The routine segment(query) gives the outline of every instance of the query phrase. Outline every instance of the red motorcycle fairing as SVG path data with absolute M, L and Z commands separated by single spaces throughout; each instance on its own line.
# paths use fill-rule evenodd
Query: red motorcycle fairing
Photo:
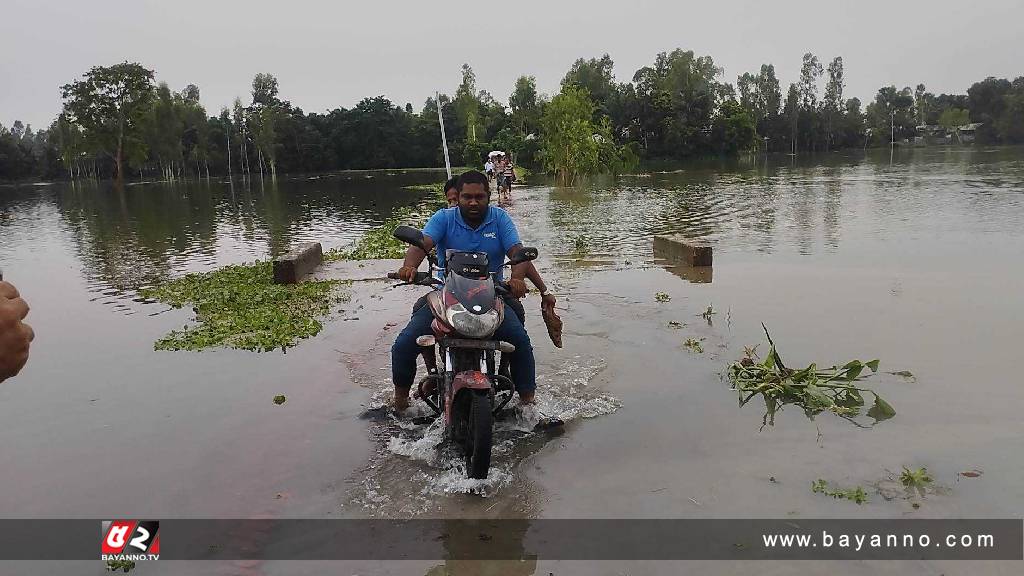
M 435 317 L 438 318 L 444 318 L 444 311 L 445 305 L 443 301 L 443 296 L 441 291 L 436 290 L 427 294 L 427 304 Z
M 488 377 L 480 371 L 463 371 L 454 376 L 450 392 L 450 396 L 445 403 L 445 417 L 447 422 L 451 422 L 451 408 L 454 403 L 454 400 L 463 389 L 467 389 L 486 391 L 491 390 L 491 383 Z
M 431 325 L 434 334 L 436 338 L 441 338 L 451 333 L 453 331 L 448 326 L 437 317 L 435 317 Z

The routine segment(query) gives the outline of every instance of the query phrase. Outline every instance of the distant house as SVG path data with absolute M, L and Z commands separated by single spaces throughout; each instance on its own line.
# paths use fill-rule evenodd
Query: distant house
M 960 126 L 956 129 L 958 138 L 961 143 L 972 143 L 975 139 L 977 129 L 982 126 L 982 123 L 972 123 Z
M 914 144 L 921 146 L 925 145 L 944 144 L 950 143 L 951 139 L 949 132 L 943 126 L 937 125 L 921 125 L 915 127 L 915 131 Z

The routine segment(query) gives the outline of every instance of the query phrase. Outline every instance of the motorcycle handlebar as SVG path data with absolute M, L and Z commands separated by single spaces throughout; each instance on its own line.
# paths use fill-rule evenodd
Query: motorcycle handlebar
M 432 285 L 435 281 L 433 277 L 427 272 L 417 271 L 414 278 L 411 282 L 403 282 L 398 286 L 411 285 L 422 285 L 427 286 Z M 387 278 L 395 280 L 404 280 L 396 271 L 391 273 L 387 273 Z

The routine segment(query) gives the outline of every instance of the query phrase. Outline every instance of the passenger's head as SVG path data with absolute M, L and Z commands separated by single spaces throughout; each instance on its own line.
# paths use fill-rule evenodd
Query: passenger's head
M 481 219 L 486 212 L 489 204 L 490 196 L 489 182 L 487 176 L 478 171 L 467 171 L 460 176 L 458 182 L 458 205 L 464 219 L 473 220 Z
M 459 197 L 458 187 L 459 177 L 452 177 L 447 180 L 444 185 L 444 191 L 448 207 L 453 207 L 458 205 L 458 195 Z

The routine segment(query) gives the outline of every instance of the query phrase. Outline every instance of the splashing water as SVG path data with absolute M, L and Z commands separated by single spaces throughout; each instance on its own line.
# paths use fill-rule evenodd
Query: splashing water
M 594 388 L 591 384 L 607 365 L 603 359 L 588 359 L 577 356 L 568 361 L 541 368 L 544 375 L 539 378 L 535 405 L 517 406 L 495 422 L 491 467 L 487 479 L 471 479 L 466 477 L 464 458 L 458 450 L 448 447 L 444 442 L 443 421 L 439 418 L 423 423 L 432 411 L 421 402 L 414 401 L 401 418 L 392 415 L 373 424 L 371 432 L 381 446 L 367 468 L 362 482 L 357 486 L 350 500 L 371 514 L 379 516 L 412 516 L 440 510 L 447 496 L 470 494 L 491 498 L 513 483 L 516 468 L 522 460 L 538 450 L 547 442 L 548 436 L 536 431 L 537 424 L 546 418 L 557 418 L 566 423 L 612 413 L 622 405 L 619 400 Z M 391 399 L 391 384 L 381 381 L 372 386 L 371 405 L 384 405 Z

